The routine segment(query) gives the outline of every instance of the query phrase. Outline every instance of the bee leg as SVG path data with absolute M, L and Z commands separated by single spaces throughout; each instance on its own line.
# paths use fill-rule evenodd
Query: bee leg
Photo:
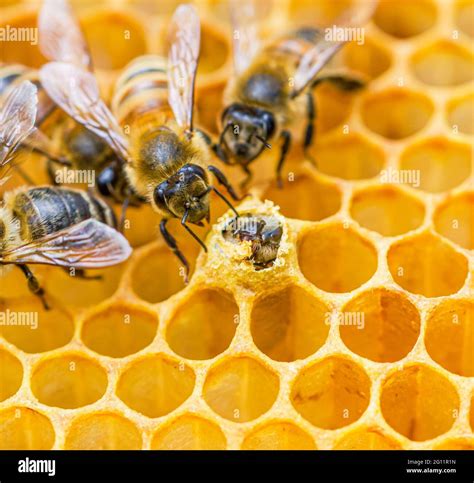
M 59 185 L 59 184 L 56 180 L 55 169 L 54 162 L 49 159 L 47 161 L 47 173 L 50 180 L 51 184 L 55 186 Z
M 208 134 L 203 130 L 198 128 L 194 128 L 195 132 L 199 133 L 202 137 L 208 146 L 212 146 L 212 140 L 209 134 Z
M 234 213 L 237 216 L 235 217 L 239 217 L 239 215 L 238 213 L 230 201 L 221 193 L 213 186 L 211 186 L 211 189 L 223 200 Z
M 352 71 L 348 69 L 338 69 L 338 72 L 327 73 L 326 75 L 317 78 L 312 84 L 311 88 L 315 88 L 320 84 L 324 82 L 328 82 L 332 84 L 341 90 L 349 92 L 357 90 L 362 88 L 366 85 L 369 80 L 364 76 L 356 72 Z
M 223 172 L 218 169 L 217 167 L 210 165 L 209 164 L 208 169 L 216 178 L 219 183 L 224 186 L 230 195 L 235 201 L 239 201 L 241 198 L 238 197 L 230 183 L 227 179 Z
M 281 175 L 282 168 L 291 144 L 291 134 L 288 130 L 283 130 L 280 136 L 283 140 L 283 143 L 281 149 L 280 157 L 279 161 L 277 165 L 276 172 L 277 185 L 280 189 L 283 187 L 283 183 Z
M 107 186 L 108 191 L 113 200 L 117 203 L 121 203 L 122 201 L 117 192 L 117 191 L 112 184 L 108 183 Z
M 45 310 L 49 310 L 50 308 L 46 301 L 45 296 L 44 289 L 40 286 L 39 282 L 35 276 L 27 266 L 28 265 L 18 265 L 24 274 L 27 280 L 29 289 L 32 293 L 40 298 L 45 309 Z
M 73 267 L 74 271 L 74 276 L 70 271 L 70 267 L 63 267 L 64 270 L 72 277 L 77 277 L 81 279 L 88 280 L 101 280 L 103 279 L 102 275 L 90 275 L 86 274 L 85 270 Z
M 119 223 L 118 228 L 119 228 L 119 232 L 122 233 L 124 232 L 124 228 L 126 216 L 126 212 L 129 206 L 130 202 L 130 197 L 126 197 L 123 201 L 121 210 L 121 214 Z
M 212 146 L 213 151 L 221 161 L 225 164 L 230 166 L 235 164 L 236 163 L 232 163 L 228 158 L 227 155 L 223 149 L 222 150 L 221 144 L 214 143 Z
M 166 228 L 166 224 L 168 221 L 168 219 L 162 219 L 160 223 L 160 231 L 166 243 L 183 265 L 185 269 L 185 282 L 187 285 L 188 281 L 189 273 L 190 269 L 189 264 L 187 260 L 179 248 L 175 239 Z
M 207 248 L 205 244 L 203 242 L 192 230 L 186 223 L 189 214 L 189 210 L 187 207 L 186 210 L 181 220 L 181 224 L 188 232 L 199 244 L 203 249 L 206 253 L 207 252 Z
M 313 157 L 308 151 L 308 150 L 312 144 L 315 135 L 316 127 L 314 122 L 316 117 L 316 107 L 312 93 L 308 91 L 307 96 L 307 124 L 305 134 L 303 147 L 303 151 L 305 156 L 313 165 L 317 167 L 317 162 Z
M 223 149 L 221 148 L 223 136 L 221 135 L 218 143 L 213 143 L 212 139 L 211 139 L 210 135 L 201 129 L 195 129 L 195 131 L 199 133 L 207 144 L 221 161 L 228 165 L 232 165 Z

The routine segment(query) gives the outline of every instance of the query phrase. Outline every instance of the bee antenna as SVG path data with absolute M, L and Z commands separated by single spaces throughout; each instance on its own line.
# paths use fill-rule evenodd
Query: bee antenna
M 270 149 L 271 149 L 271 145 L 263 138 L 261 136 L 257 135 L 254 134 L 253 136 L 264 144 L 265 148 Z

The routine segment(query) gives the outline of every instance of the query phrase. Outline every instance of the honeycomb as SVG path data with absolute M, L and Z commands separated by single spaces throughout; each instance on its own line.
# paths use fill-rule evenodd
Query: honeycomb
M 157 219 L 150 208 L 130 209 L 126 234 L 136 250 L 127 263 L 102 271 L 102 280 L 83 281 L 55 268 L 34 267 L 54 307 L 49 312 L 30 294 L 19 270 L 13 269 L 1 279 L 0 302 L 2 312 L 37 314 L 37 325 L 0 325 L 0 449 L 474 449 L 474 313 L 473 288 L 474 208 L 472 143 L 474 131 L 474 56 L 472 52 L 474 7 L 472 0 L 383 0 L 365 29 L 365 42 L 348 44 L 333 62 L 366 74 L 372 81 L 360 94 L 346 94 L 326 84 L 316 90 L 318 109 L 316 145 L 311 149 L 318 168 L 305 160 L 296 141 L 286 167 L 284 190 L 274 185 L 275 148 L 255 163 L 256 177 L 249 196 L 238 206 L 239 212 L 274 217 L 284 227 L 277 258 L 271 267 L 256 271 L 249 259 L 249 243 L 233 244 L 223 239 L 222 224 L 231 216 L 219 199 L 213 199 L 212 227 L 197 231 L 206 238 L 207 255 L 172 222 L 170 228 L 193 263 L 193 276 L 185 287 L 182 269 L 157 235 Z M 109 99 L 113 82 L 127 62 L 140 54 L 163 52 L 167 23 L 178 1 L 76 0 L 74 4 L 88 40 L 104 96 Z M 225 85 L 231 73 L 231 34 L 225 1 L 196 0 L 202 19 L 203 39 L 196 98 L 198 122 L 215 136 Z M 277 0 L 267 25 L 269 33 L 300 24 L 329 24 L 349 5 L 349 1 Z M 39 6 L 37 2 L 2 0 L 0 25 L 34 27 Z M 44 62 L 37 46 L 22 42 L 2 42 L 0 60 L 38 67 Z M 44 160 L 31 154 L 23 165 L 36 182 L 45 183 Z M 239 170 L 222 168 L 236 184 L 243 178 Z M 24 183 L 15 174 L 3 190 Z

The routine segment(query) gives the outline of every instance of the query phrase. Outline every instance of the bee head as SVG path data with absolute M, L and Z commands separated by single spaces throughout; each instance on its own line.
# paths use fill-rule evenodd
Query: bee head
M 223 112 L 222 119 L 223 130 L 220 141 L 225 144 L 226 148 L 236 159 L 240 163 L 245 164 L 256 158 L 264 149 L 270 147 L 267 141 L 273 134 L 275 130 L 275 120 L 274 116 L 271 112 L 258 108 L 237 103 L 232 104 Z
M 154 190 L 153 199 L 156 206 L 160 209 L 169 212 L 178 218 L 182 218 L 187 212 L 186 221 L 192 223 L 200 225 L 203 219 L 209 220 L 210 213 L 209 206 L 209 195 L 210 189 L 207 175 L 204 169 L 197 165 L 191 164 L 186 164 L 172 176 L 158 185 Z

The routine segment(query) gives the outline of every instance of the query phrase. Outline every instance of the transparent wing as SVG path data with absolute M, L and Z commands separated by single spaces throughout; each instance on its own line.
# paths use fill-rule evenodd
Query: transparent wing
M 91 69 L 91 56 L 86 41 L 79 24 L 67 0 L 44 0 L 43 5 L 40 11 L 38 20 L 39 38 L 39 47 L 44 56 L 49 60 L 54 61 L 68 62 Z
M 33 132 L 37 110 L 37 89 L 35 85 L 28 81 L 24 81 L 9 92 L 0 110 L 0 168 L 2 168 L 13 159 L 15 151 L 22 142 Z
M 170 46 L 168 56 L 168 79 L 169 85 L 168 96 L 170 105 L 178 124 L 187 130 L 192 130 L 193 105 L 194 101 L 194 87 L 200 49 L 200 21 L 196 9 L 192 5 L 186 4 L 178 7 L 172 17 L 169 36 Z
M 295 96 L 299 94 L 316 76 L 325 65 L 344 44 L 346 42 L 332 42 L 321 39 L 318 43 L 303 56 L 298 66 L 294 75 L 294 89 L 292 95 Z
M 21 264 L 25 263 L 32 264 L 42 264 L 81 268 L 99 268 L 114 265 L 124 261 L 131 255 L 131 248 L 125 237 L 112 228 L 94 219 L 88 219 L 76 225 L 19 247 L 3 252 L 1 259 L 3 262 Z
M 347 41 L 334 41 L 326 37 L 322 34 L 316 45 L 303 56 L 295 72 L 293 96 L 297 95 L 308 86 L 320 71 Z M 338 20 L 334 22 L 334 26 L 340 28 L 349 28 L 361 25 L 369 19 L 375 9 L 377 1 L 368 0 L 361 3 L 358 3 L 353 7 L 347 10 Z
M 46 91 L 53 101 L 70 116 L 105 141 L 123 161 L 128 159 L 127 143 L 114 117 L 106 105 L 101 99 L 97 83 L 93 74 L 72 64 L 60 62 L 52 62 L 43 66 L 40 71 L 41 82 Z
M 41 131 L 37 129 L 33 129 L 31 133 L 28 137 L 23 143 L 23 145 L 29 148 L 42 154 L 52 160 L 64 164 L 68 164 L 68 162 L 63 156 L 63 154 L 55 143 Z
M 269 0 L 229 0 L 230 12 L 232 24 L 233 53 L 234 67 L 237 76 L 247 69 L 262 46 L 261 37 L 261 28 L 264 18 L 270 13 L 273 3 Z

